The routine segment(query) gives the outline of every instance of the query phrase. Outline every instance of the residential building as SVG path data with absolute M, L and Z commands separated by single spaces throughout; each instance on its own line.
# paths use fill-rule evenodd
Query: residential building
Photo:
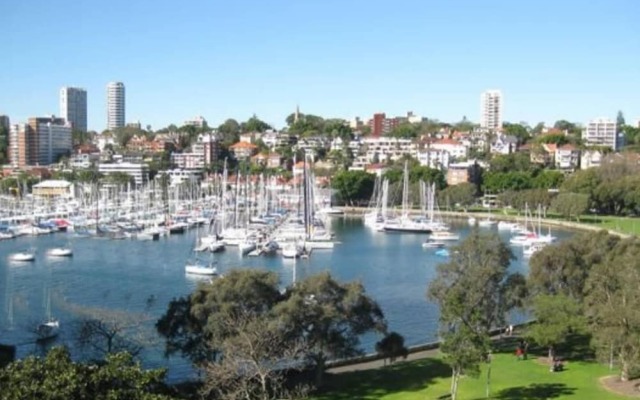
M 426 148 L 418 151 L 416 157 L 419 162 L 421 166 L 425 166 L 436 169 L 443 170 L 447 169 L 450 164 L 451 155 L 448 151 L 430 148 Z
M 398 119 L 394 118 L 386 118 L 386 113 L 375 113 L 372 119 L 367 122 L 371 130 L 371 137 L 378 137 L 389 134 L 399 123 Z
M 557 148 L 557 145 L 553 143 L 544 143 L 540 145 L 535 145 L 530 148 L 530 161 L 535 164 L 544 165 L 551 165 L 555 163 L 554 161 Z
M 447 184 L 451 186 L 463 183 L 470 182 L 473 175 L 478 173 L 481 168 L 487 168 L 487 164 L 477 160 L 467 160 L 467 161 L 449 164 L 446 177 Z
M 0 127 L 3 127 L 7 129 L 7 132 L 10 128 L 10 120 L 9 116 L 5 115 L 0 115 Z
M 359 118 L 361 117 L 354 117 L 353 119 L 349 121 L 349 125 L 351 129 L 356 130 L 357 130 L 361 129 L 364 125 L 363 121 Z
M 502 127 L 503 105 L 503 99 L 501 91 L 497 90 L 487 90 L 481 94 L 481 121 L 480 123 L 481 127 L 493 131 L 499 131 Z
M 110 130 L 125 127 L 125 85 L 121 82 L 110 82 L 107 86 L 107 129 Z
M 9 136 L 9 156 L 11 165 L 15 168 L 21 168 L 35 165 L 46 166 L 57 162 L 61 156 L 70 154 L 72 149 L 72 128 L 64 119 L 51 116 L 50 117 L 34 118 L 29 118 L 28 124 L 18 124 L 11 126 Z
M 567 172 L 572 172 L 576 170 L 579 166 L 580 160 L 580 150 L 574 146 L 570 144 L 566 144 L 556 148 L 555 155 L 555 167 L 560 170 Z
M 202 177 L 201 173 L 194 170 L 189 170 L 174 169 L 170 170 L 162 171 L 157 174 L 155 179 L 159 179 L 161 176 L 166 175 L 169 177 L 169 186 L 175 186 L 179 185 L 184 182 L 198 182 Z
M 581 152 L 580 163 L 580 169 L 587 169 L 600 166 L 602 162 L 604 156 L 604 152 L 599 149 L 586 149 Z
M 139 130 L 142 129 L 142 125 L 140 121 L 139 120 L 134 122 L 129 122 L 124 125 L 128 128 L 132 128 L 137 129 Z
M 272 131 L 268 131 L 263 134 L 261 139 L 265 145 L 272 149 L 282 147 L 286 147 L 291 146 L 297 143 L 297 137 L 283 132 Z
M 63 87 L 60 91 L 60 114 L 67 122 L 71 124 L 72 129 L 83 132 L 87 132 L 88 128 L 87 117 L 87 93 L 85 89 L 72 87 Z
M 98 169 L 99 172 L 105 175 L 109 175 L 117 172 L 129 174 L 133 177 L 137 186 L 146 184 L 149 180 L 149 169 L 148 164 L 140 163 L 119 162 L 121 163 L 103 163 L 99 164 Z
M 452 158 L 459 159 L 463 159 L 467 157 L 467 147 L 461 143 L 453 139 L 446 138 L 438 140 L 431 142 L 429 147 L 436 150 L 443 150 L 448 152 Z
M 172 163 L 178 168 L 185 170 L 203 170 L 208 166 L 218 161 L 219 151 L 218 141 L 214 136 L 206 134 L 200 134 L 196 142 L 192 144 L 190 152 L 176 153 L 175 152 L 171 154 Z
M 518 146 L 518 140 L 515 136 L 500 134 L 495 139 L 491 144 L 490 153 L 495 154 L 500 154 L 507 155 L 512 153 L 516 151 Z
M 171 161 L 173 165 L 177 168 L 183 170 L 187 170 L 191 171 L 196 170 L 200 171 L 204 169 L 206 165 L 205 164 L 204 154 L 191 152 L 185 153 L 175 153 L 175 152 L 171 154 Z
M 619 133 L 618 130 L 617 123 L 613 120 L 605 118 L 598 118 L 587 123 L 582 132 L 582 138 L 585 142 L 585 144 L 595 146 L 604 146 L 609 147 L 614 151 L 619 150 L 624 144 L 623 140 L 624 138 L 623 133 Z
M 194 119 L 184 121 L 184 125 L 187 126 L 194 126 L 198 128 L 204 128 L 208 126 L 207 122 L 205 118 L 201 116 L 197 116 L 193 118 Z
M 423 118 L 420 116 L 413 113 L 413 111 L 408 111 L 406 116 L 407 122 L 414 124 L 423 122 L 424 118 Z
M 257 146 L 253 144 L 245 142 L 237 142 L 229 148 L 234 155 L 236 159 L 245 159 L 251 157 L 257 150 Z

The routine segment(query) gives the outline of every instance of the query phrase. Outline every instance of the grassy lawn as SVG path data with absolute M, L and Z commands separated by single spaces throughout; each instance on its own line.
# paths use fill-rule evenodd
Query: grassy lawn
M 628 397 L 613 394 L 601 388 L 599 382 L 599 377 L 615 374 L 605 366 L 593 362 L 577 361 L 566 361 L 564 371 L 552 373 L 548 368 L 533 357 L 526 360 L 519 360 L 512 354 L 503 353 L 494 355 L 491 372 L 491 399 L 504 400 L 564 399 L 600 400 L 628 399 Z M 428 399 L 447 399 L 450 386 L 450 369 L 440 358 L 430 358 L 418 361 L 402 363 L 379 369 L 331 375 L 327 379 L 327 388 L 321 393 L 315 395 L 314 400 L 382 399 L 393 400 Z M 458 395 L 459 400 L 476 399 L 484 399 L 486 388 L 486 367 L 479 378 L 463 377 L 460 383 Z

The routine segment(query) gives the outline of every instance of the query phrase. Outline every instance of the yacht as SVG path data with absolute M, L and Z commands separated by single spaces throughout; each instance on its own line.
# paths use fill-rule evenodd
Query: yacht
M 438 241 L 456 241 L 460 239 L 459 235 L 446 230 L 441 230 L 443 231 L 433 231 L 430 236 L 430 238 L 435 240 Z
M 239 243 L 239 250 L 241 254 L 241 255 L 245 255 L 256 249 L 257 245 L 255 241 L 249 239 Z
M 498 229 L 513 232 L 519 232 L 523 230 L 522 226 L 519 224 L 515 222 L 501 221 L 499 221 L 497 225 Z
M 33 261 L 35 260 L 35 256 L 34 252 L 28 251 L 27 250 L 20 252 L 11 254 L 10 256 L 10 260 L 13 261 L 17 261 L 24 262 Z
M 510 239 L 510 244 L 516 246 L 523 246 L 531 243 L 537 239 L 537 235 L 535 233 L 531 232 L 521 232 Z
M 429 238 L 424 242 L 422 243 L 422 247 L 425 248 L 443 248 L 445 245 L 445 243 L 441 241 L 436 240 Z
M 528 244 L 523 247 L 523 256 L 526 257 L 530 257 L 534 254 L 542 249 L 547 246 L 547 243 L 541 242 L 534 242 L 529 244 Z
M 303 249 L 295 243 L 293 241 L 292 243 L 288 243 L 282 247 L 282 256 L 285 258 L 295 258 L 300 257 L 303 251 L 302 252 Z
M 192 262 L 188 262 L 185 266 L 185 271 L 187 274 L 204 275 L 208 275 L 210 276 L 217 275 L 217 269 L 214 262 L 210 262 L 209 264 L 203 264 L 200 260 L 196 260 Z
M 55 248 L 52 248 L 48 250 L 47 254 L 48 256 L 59 257 L 70 257 L 74 254 L 73 253 L 72 249 L 69 247 L 59 247 Z

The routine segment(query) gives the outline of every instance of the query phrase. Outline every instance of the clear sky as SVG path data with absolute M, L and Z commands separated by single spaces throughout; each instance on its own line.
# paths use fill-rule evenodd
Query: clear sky
M 89 128 L 102 131 L 106 124 L 106 83 L 117 79 L 126 85 L 126 120 L 138 120 L 157 129 L 201 114 L 214 126 L 229 117 L 245 120 L 253 114 L 281 128 L 287 115 L 299 104 L 301 111 L 329 117 L 367 117 L 381 110 L 390 115 L 401 115 L 410 109 L 421 116 L 455 122 L 464 116 L 478 122 L 480 94 L 484 89 L 502 89 L 505 100 L 505 121 L 550 122 L 563 118 L 580 122 L 600 116 L 613 117 L 621 109 L 629 121 L 640 117 L 640 0 L 391 0 L 201 0 L 195 1 L 93 0 L 4 0 L 0 5 L 0 114 L 8 114 L 15 123 L 34 115 L 59 114 L 58 97 L 61 86 L 78 86 L 88 90 Z

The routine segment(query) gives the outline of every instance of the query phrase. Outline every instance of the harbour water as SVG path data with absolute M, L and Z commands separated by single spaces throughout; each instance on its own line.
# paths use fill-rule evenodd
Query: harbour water
M 193 230 L 181 235 L 174 235 L 156 241 L 116 240 L 81 238 L 65 233 L 0 241 L 0 344 L 17 344 L 19 357 L 42 351 L 34 342 L 34 328 L 50 314 L 61 321 L 61 332 L 55 343 L 68 345 L 74 352 L 77 323 L 80 315 L 101 310 L 124 311 L 133 315 L 135 335 L 144 335 L 147 345 L 141 356 L 148 367 L 169 367 L 168 380 L 174 381 L 188 378 L 192 371 L 187 362 L 178 357 L 163 358 L 163 343 L 155 334 L 153 326 L 172 298 L 189 294 L 196 286 L 200 278 L 185 275 L 184 264 L 189 257 L 198 233 Z M 362 219 L 338 217 L 331 220 L 331 228 L 339 242 L 333 250 L 315 250 L 309 259 L 288 260 L 281 257 L 241 257 L 236 247 L 215 255 L 220 273 L 237 268 L 262 268 L 277 272 L 284 286 L 297 279 L 328 270 L 336 278 L 344 281 L 361 280 L 369 294 L 379 302 L 389 322 L 389 328 L 403 335 L 409 346 L 437 340 L 437 307 L 426 300 L 426 288 L 436 271 L 435 266 L 446 259 L 435 254 L 434 249 L 422 249 L 423 235 L 381 233 L 364 227 Z M 7 261 L 9 254 L 29 248 L 37 249 L 36 262 L 19 263 Z M 46 249 L 70 244 L 75 254 L 70 258 L 54 259 L 46 255 Z M 520 247 L 513 247 L 516 257 L 511 266 L 512 270 L 526 273 L 528 268 Z M 372 351 L 377 336 L 363 337 L 362 345 L 365 350 Z M 453 225 L 463 238 L 471 229 L 465 225 Z M 565 231 L 553 231 L 560 240 L 572 234 Z M 499 233 L 506 242 L 510 236 L 508 232 Z

